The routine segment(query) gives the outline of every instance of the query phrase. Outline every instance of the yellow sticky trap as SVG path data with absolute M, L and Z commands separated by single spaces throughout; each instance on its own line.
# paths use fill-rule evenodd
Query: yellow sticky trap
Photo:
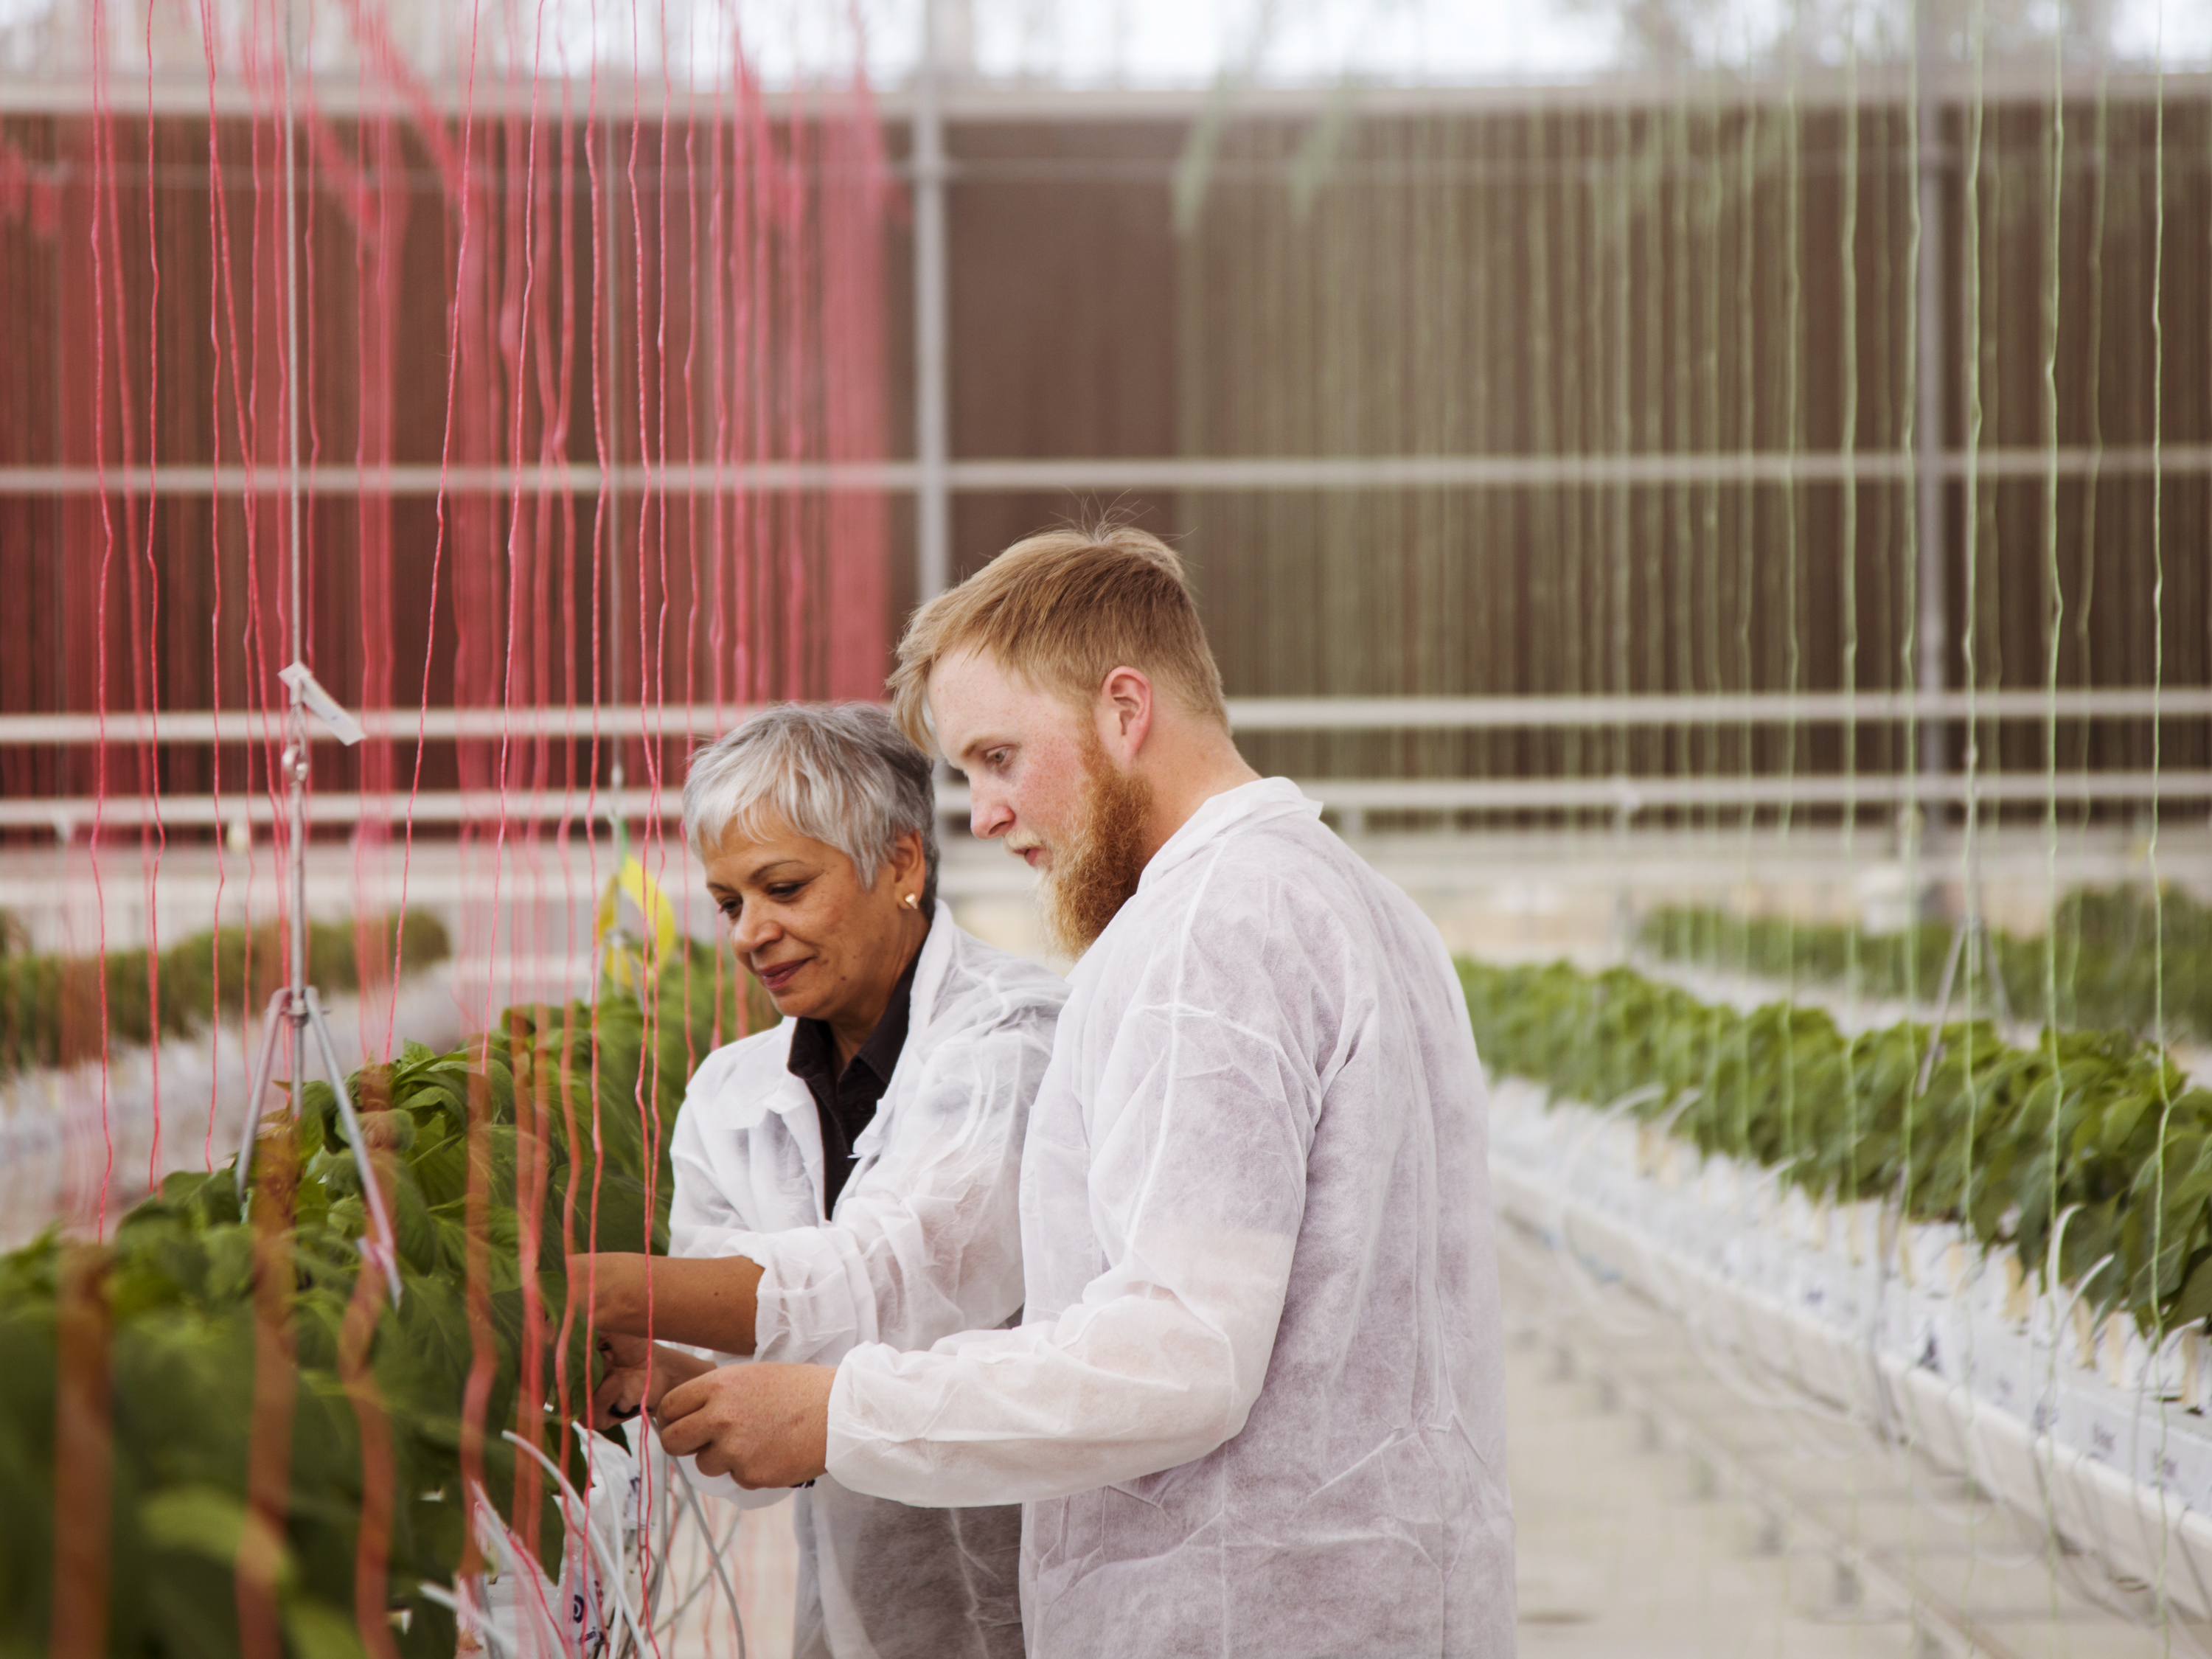
M 679 932 L 675 908 L 660 886 L 635 856 L 625 857 L 602 893 L 595 912 L 593 938 L 606 977 L 617 988 L 643 994 L 654 970 L 676 948 Z M 622 901 L 627 897 L 647 925 L 648 937 L 637 950 L 629 949 L 620 921 Z

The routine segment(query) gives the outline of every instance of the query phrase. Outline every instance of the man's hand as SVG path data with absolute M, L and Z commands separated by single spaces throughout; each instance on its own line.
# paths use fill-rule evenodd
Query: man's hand
M 669 1389 L 653 1408 L 662 1445 L 673 1456 L 696 1455 L 699 1471 L 709 1476 L 726 1474 L 747 1489 L 800 1486 L 826 1471 L 827 1413 L 836 1368 L 811 1364 L 749 1364 L 725 1366 Z
M 595 1428 L 607 1429 L 636 1416 L 641 1407 L 652 1410 L 672 1389 L 712 1369 L 709 1363 L 676 1349 L 647 1343 L 644 1339 L 603 1330 L 596 1334 L 596 1347 L 603 1367 L 601 1381 L 592 1395 L 592 1421 Z

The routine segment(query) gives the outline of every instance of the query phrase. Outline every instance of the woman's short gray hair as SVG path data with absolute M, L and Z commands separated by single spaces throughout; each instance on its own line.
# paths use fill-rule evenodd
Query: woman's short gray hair
M 932 762 L 906 738 L 885 708 L 868 703 L 791 704 L 771 706 L 693 756 L 682 797 L 684 835 L 696 854 L 732 833 L 756 840 L 780 828 L 826 843 L 850 857 L 863 885 L 872 886 L 896 837 L 910 830 L 922 836 L 925 871 L 920 908 L 925 917 L 933 915 L 939 862 Z

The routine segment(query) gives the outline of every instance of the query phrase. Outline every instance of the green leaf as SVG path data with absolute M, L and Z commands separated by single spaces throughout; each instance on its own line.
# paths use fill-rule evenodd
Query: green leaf
M 249 1522 L 249 1510 L 239 1496 L 209 1485 L 189 1485 L 158 1491 L 141 1502 L 138 1515 L 140 1528 L 154 1548 L 198 1555 L 228 1568 L 234 1566 Z M 296 1571 L 288 1549 L 280 1553 L 277 1582 L 280 1588 L 295 1580 Z
M 364 1659 L 365 1652 L 353 1617 L 306 1595 L 286 1597 L 283 1604 L 283 1622 L 293 1650 L 299 1659 Z

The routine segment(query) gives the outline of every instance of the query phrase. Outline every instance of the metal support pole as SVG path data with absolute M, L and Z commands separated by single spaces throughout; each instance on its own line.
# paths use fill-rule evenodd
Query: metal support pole
M 619 705 L 623 702 L 620 575 L 622 534 L 622 514 L 619 480 L 622 414 L 618 313 L 617 210 L 613 121 L 610 118 L 605 127 L 604 170 L 607 206 L 604 278 L 606 342 L 608 476 L 606 479 L 608 538 L 608 702 Z M 621 731 L 612 733 L 610 794 L 620 793 L 625 783 Z M 622 831 L 620 819 L 611 815 L 618 841 Z
M 1916 283 L 1917 634 L 1916 681 L 1923 697 L 1938 696 L 1946 690 L 1948 657 L 1944 504 L 1945 380 L 1944 192 L 1940 105 L 1933 90 L 1936 36 L 1934 0 L 1918 0 L 1915 9 L 1919 241 Z M 1938 776 L 1948 769 L 1948 735 L 1942 724 L 1929 720 L 1920 726 L 1921 770 Z
M 261 1114 L 280 1019 L 286 1028 L 295 1115 L 301 1109 L 310 1027 L 335 1096 L 341 1125 L 356 1162 L 370 1235 L 359 1244 L 365 1258 L 380 1268 L 395 1307 L 401 1294 L 394 1231 L 339 1059 L 315 991 L 308 981 L 305 855 L 310 766 L 307 719 L 311 711 L 348 747 L 362 741 L 363 729 L 316 681 L 305 657 L 303 518 L 300 409 L 304 377 L 299 355 L 296 120 L 294 101 L 295 44 L 292 0 L 287 0 L 283 88 L 284 134 L 283 226 L 285 238 L 286 423 L 289 539 L 287 579 L 290 662 L 279 674 L 289 694 L 286 747 L 280 760 L 286 787 L 288 836 L 286 887 L 290 902 L 288 982 L 272 995 L 265 1012 L 263 1044 L 252 1077 L 241 1142 L 235 1163 L 235 1187 L 242 1211 L 246 1206 Z
M 286 389 L 289 544 L 288 590 L 289 660 L 294 664 L 305 663 L 303 527 L 300 409 L 303 378 L 299 350 L 296 148 L 297 131 L 294 100 L 295 39 L 294 5 L 286 0 L 283 79 L 284 129 L 283 170 L 286 298 Z M 288 745 L 283 754 L 289 828 L 287 890 L 289 902 L 289 1074 L 296 1091 L 303 1081 L 307 1009 L 307 956 L 304 842 L 307 831 L 306 788 L 309 769 L 307 702 L 301 680 L 289 680 Z
M 924 0 L 921 47 L 911 134 L 916 355 L 916 456 L 919 473 L 915 499 L 918 599 L 926 604 L 950 585 L 949 399 L 947 348 L 947 233 L 945 196 L 945 167 L 941 100 L 941 0 Z

